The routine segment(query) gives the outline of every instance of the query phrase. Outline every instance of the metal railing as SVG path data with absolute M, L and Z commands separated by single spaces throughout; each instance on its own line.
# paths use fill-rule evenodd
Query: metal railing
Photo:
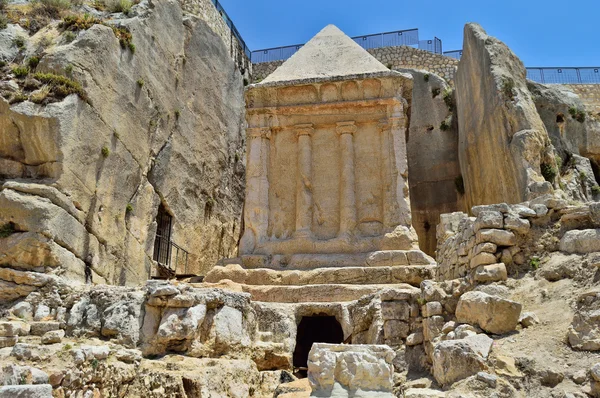
M 419 36 L 418 29 L 409 29 L 375 34 L 351 37 L 354 41 L 366 50 L 375 48 L 401 46 L 403 45 L 415 47 L 438 54 L 442 54 L 442 41 L 436 37 L 431 40 L 419 40 Z M 305 44 L 296 45 L 257 50 L 252 52 L 251 59 L 253 63 L 261 63 L 287 60 Z
M 166 268 L 174 274 L 188 274 L 188 262 L 189 252 L 179 246 L 172 241 L 158 235 L 157 235 L 155 240 L 154 251 L 154 259 L 162 266 Z
M 224 9 L 218 0 L 212 0 L 213 4 L 224 20 L 229 28 L 233 37 L 237 39 L 243 51 L 248 59 L 249 60 L 251 59 L 252 53 L 246 44 L 241 35 L 235 26 L 233 22 Z
M 410 46 L 419 44 L 418 29 L 410 29 L 408 30 L 404 30 L 361 36 L 351 37 L 355 42 L 365 49 L 399 46 L 404 45 Z
M 540 67 L 534 68 L 527 68 L 527 78 L 533 81 L 545 84 L 600 84 L 600 67 Z
M 462 55 L 463 51 L 464 50 L 455 50 L 453 51 L 449 51 L 443 52 L 443 55 L 449 57 L 455 58 L 456 59 L 460 59 Z
M 430 40 L 420 40 L 418 44 L 418 48 L 427 51 L 431 52 L 435 54 L 442 54 L 442 42 L 440 38 L 434 37 L 434 39 Z

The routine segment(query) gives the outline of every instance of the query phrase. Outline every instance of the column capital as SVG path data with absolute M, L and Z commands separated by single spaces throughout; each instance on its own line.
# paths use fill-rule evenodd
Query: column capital
M 307 135 L 311 136 L 314 132 L 314 128 L 312 123 L 308 123 L 310 124 L 299 124 L 294 126 L 294 130 L 295 130 L 298 136 Z
M 389 120 L 391 124 L 391 127 L 395 129 L 400 128 L 406 128 L 406 118 L 404 117 L 390 117 Z
M 357 126 L 356 126 L 354 121 L 346 121 L 344 122 L 338 122 L 336 127 L 336 131 L 338 135 L 349 134 L 353 134 L 357 132 Z
M 261 138 L 270 139 L 271 137 L 271 128 L 269 127 L 256 127 L 252 128 L 248 128 L 247 131 L 247 137 L 250 138 Z

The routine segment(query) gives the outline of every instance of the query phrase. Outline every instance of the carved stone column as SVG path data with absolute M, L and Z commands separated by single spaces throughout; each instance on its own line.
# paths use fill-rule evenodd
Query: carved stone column
M 387 129 L 383 129 L 382 144 L 382 158 L 386 163 L 386 168 L 391 171 L 389 177 L 390 185 L 387 193 L 384 188 L 384 196 L 385 200 L 384 209 L 387 205 L 389 212 L 384 211 L 384 225 L 388 228 L 400 225 L 408 226 L 411 225 L 410 200 L 408 194 L 408 162 L 406 150 L 406 119 L 402 113 L 393 116 L 388 119 L 389 128 L 389 132 L 385 133 Z
M 397 209 L 394 199 L 394 191 L 393 176 L 395 167 L 394 164 L 394 149 L 391 143 L 390 130 L 392 125 L 386 120 L 382 120 L 379 125 L 379 129 L 381 134 L 380 140 L 381 146 L 380 150 L 381 154 L 381 163 L 380 168 L 381 172 L 382 200 L 382 221 L 385 233 L 391 231 L 395 226 L 394 222 Z
M 312 124 L 302 124 L 294 126 L 298 137 L 296 186 L 296 227 L 294 237 L 311 237 L 312 215 L 313 204 L 312 195 L 312 136 L 314 129 Z
M 270 146 L 271 129 L 267 127 L 247 128 L 247 179 L 245 205 L 244 212 L 245 230 L 240 245 L 240 254 L 252 254 L 258 244 L 266 239 L 267 235 L 269 215 L 269 184 L 268 177 Z
M 337 123 L 336 131 L 340 138 L 341 160 L 340 189 L 340 221 L 339 236 L 349 234 L 356 228 L 357 220 L 357 216 L 355 190 L 355 184 L 354 139 L 353 137 L 357 130 L 356 124 L 353 121 L 349 122 L 343 122 Z

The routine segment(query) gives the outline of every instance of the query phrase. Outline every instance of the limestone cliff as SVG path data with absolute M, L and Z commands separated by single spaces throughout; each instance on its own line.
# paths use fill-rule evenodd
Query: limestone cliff
M 455 79 L 459 132 L 459 155 L 468 208 L 474 205 L 503 202 L 516 203 L 553 190 L 550 184 L 544 181 L 542 167 L 556 169 L 550 140 L 526 85 L 526 71 L 524 65 L 504 43 L 490 36 L 477 24 L 466 24 L 464 32 L 464 50 Z
M 0 174 L 4 181 L 0 195 L 0 224 L 6 232 L 0 240 L 0 264 L 22 271 L 50 271 L 57 274 L 67 274 L 70 280 L 82 282 L 92 276 L 93 281 L 117 284 L 136 284 L 149 278 L 152 271 L 157 212 L 161 204 L 173 218 L 171 239 L 190 253 L 187 269 L 179 256 L 177 272 L 203 274 L 220 258 L 235 254 L 240 227 L 240 216 L 243 199 L 243 79 L 220 38 L 199 18 L 184 14 L 176 1 L 150 0 L 133 7 L 129 14 L 111 14 L 111 18 L 78 31 L 73 41 L 66 40 L 65 28 L 56 21 L 26 40 L 26 44 L 2 71 L 2 98 L 0 102 Z M 40 72 L 63 77 L 82 85 L 83 94 L 52 99 L 56 87 L 45 83 Z M 119 32 L 131 32 L 131 46 L 119 42 Z M 30 65 L 28 76 L 19 75 L 15 69 L 20 64 Z M 41 101 L 34 95 L 50 86 L 50 96 Z M 35 55 L 40 64 L 33 67 L 29 60 Z

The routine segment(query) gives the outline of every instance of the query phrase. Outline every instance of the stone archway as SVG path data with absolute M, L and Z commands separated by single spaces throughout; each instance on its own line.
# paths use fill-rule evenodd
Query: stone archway
M 306 375 L 307 362 L 309 353 L 312 347 L 313 343 L 317 342 L 322 343 L 329 343 L 338 344 L 343 343 L 344 337 L 343 329 L 335 316 L 331 316 L 323 314 L 317 315 L 303 316 L 297 328 L 296 345 L 293 356 L 293 362 L 294 368 L 298 368 L 301 375 Z

